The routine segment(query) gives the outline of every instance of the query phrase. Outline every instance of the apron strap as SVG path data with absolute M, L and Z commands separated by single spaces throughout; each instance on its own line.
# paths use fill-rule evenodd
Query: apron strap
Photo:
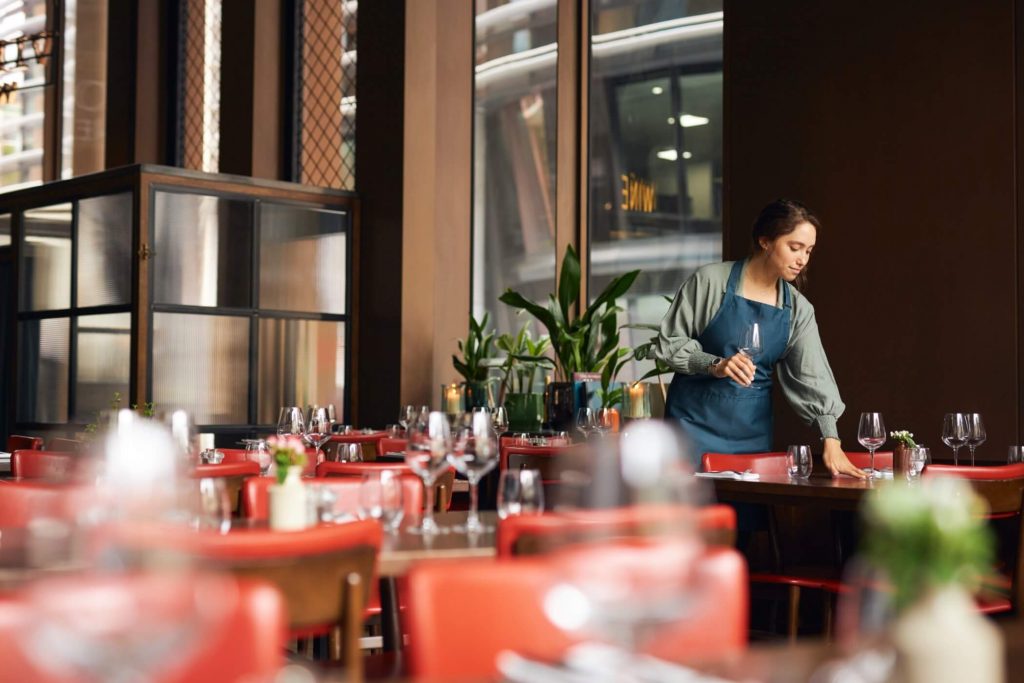
M 790 287 L 786 281 L 780 280 L 780 285 L 783 290 L 783 308 L 791 309 L 792 305 Z
M 731 269 L 727 285 L 727 292 L 735 295 L 738 287 L 743 268 L 745 263 L 745 259 L 741 259 L 734 263 Z

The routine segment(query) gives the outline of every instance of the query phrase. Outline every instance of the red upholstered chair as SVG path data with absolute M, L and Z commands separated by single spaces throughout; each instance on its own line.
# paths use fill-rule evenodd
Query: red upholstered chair
M 870 453 L 866 452 L 853 452 L 847 451 L 846 454 L 851 463 L 862 470 L 871 467 Z M 888 468 L 893 469 L 893 451 L 875 451 L 874 467 L 879 470 Z
M 740 651 L 746 646 L 747 614 L 746 568 L 743 558 L 733 549 L 713 549 L 697 557 L 689 566 L 660 561 L 659 548 L 638 541 L 576 546 L 545 557 L 518 558 L 503 562 L 475 561 L 452 563 L 426 563 L 413 567 L 408 577 L 409 593 L 407 619 L 409 638 L 408 660 L 411 676 L 440 679 L 491 678 L 497 676 L 496 657 L 501 650 L 519 651 L 541 659 L 557 660 L 569 646 L 585 639 L 585 634 L 564 632 L 551 623 L 541 606 L 551 587 L 565 580 L 565 563 L 578 562 L 600 567 L 627 557 L 644 562 L 647 569 L 671 580 L 685 581 L 691 574 L 700 587 L 701 603 L 677 625 L 670 626 L 646 647 L 650 652 L 678 660 L 715 658 Z
M 1021 580 L 1021 574 L 1024 570 L 1024 479 L 1024 462 L 1006 465 L 988 466 L 962 466 L 937 464 L 927 465 L 922 477 L 956 476 L 967 480 L 978 495 L 985 499 L 990 510 L 986 516 L 996 527 L 997 531 L 1005 529 L 1008 533 L 1000 536 L 1000 560 L 1004 566 L 1004 570 L 994 583 L 1009 596 L 984 594 L 978 598 L 979 611 L 988 614 L 994 614 L 1020 610 L 1024 600 L 1024 587 Z
M 385 436 L 379 443 L 378 447 L 380 454 L 397 453 L 404 453 L 408 445 L 408 439 L 406 438 L 389 437 Z
M 69 500 L 73 498 L 76 492 L 84 489 L 37 481 L 25 481 L 21 482 L 0 482 L 0 527 L 10 527 L 23 528 L 35 517 L 61 517 L 65 514 Z
M 43 439 L 39 437 L 12 435 L 7 438 L 6 451 L 12 453 L 16 450 L 43 450 L 44 446 Z
M 238 587 L 225 614 L 218 617 L 199 638 L 187 645 L 181 654 L 168 656 L 165 667 L 150 679 L 158 683 L 204 683 L 208 681 L 238 682 L 271 680 L 284 663 L 284 648 L 286 644 L 286 615 L 281 595 L 273 586 L 261 581 L 227 579 L 229 587 Z M 69 683 L 82 680 L 80 676 L 64 676 L 54 672 L 52 666 L 42 667 L 27 654 L 22 636 L 36 623 L 37 612 L 24 592 L 0 601 L 0 681 L 31 681 L 39 683 Z M 40 582 L 36 588 L 48 590 L 48 596 L 67 592 L 69 601 L 80 600 L 83 592 L 102 581 L 104 590 L 111 590 L 111 584 L 126 591 L 149 590 L 146 583 L 124 578 L 92 579 L 77 578 L 72 581 L 64 580 Z
M 768 452 L 766 453 L 744 454 L 733 454 L 705 453 L 702 457 L 702 471 L 711 472 L 731 471 L 744 472 L 748 469 L 755 473 L 766 476 L 787 475 L 785 458 L 786 452 Z
M 654 505 L 637 505 L 628 507 L 572 510 L 547 514 L 512 516 L 499 521 L 497 529 L 497 554 L 501 558 L 537 554 L 570 544 L 589 540 L 656 535 L 692 528 L 702 534 L 706 542 L 716 545 L 733 546 L 737 518 L 734 509 L 727 505 L 712 505 L 700 508 L 688 506 Z
M 217 448 L 217 450 L 224 454 L 224 459 L 221 464 L 230 464 L 235 463 L 250 462 L 245 449 L 237 448 Z
M 77 460 L 77 456 L 69 453 L 59 453 L 37 450 L 20 450 L 13 451 L 11 458 L 11 473 L 13 477 L 23 479 L 44 479 L 56 481 L 67 480 L 73 473 Z
M 583 491 L 589 487 L 591 472 L 594 465 L 589 448 L 584 444 L 525 445 L 506 437 L 504 443 L 499 446 L 499 473 L 511 469 L 534 469 L 540 471 L 544 490 L 546 507 L 554 509 L 562 502 L 575 506 L 581 504 Z
M 376 431 L 371 433 L 355 432 L 347 434 L 334 434 L 323 448 L 329 459 L 333 458 L 333 454 L 336 453 L 338 445 L 345 444 L 360 444 L 364 460 L 373 460 L 378 455 L 384 452 L 381 448 L 381 442 L 387 437 L 387 433 L 383 431 Z
M 256 520 L 267 520 L 269 515 L 269 486 L 277 482 L 273 477 L 253 477 L 245 481 L 242 490 L 242 512 L 246 518 Z M 303 479 L 303 484 L 315 484 L 329 487 L 338 498 L 335 511 L 359 515 L 359 495 L 362 479 L 355 477 L 326 477 Z M 405 515 L 418 517 L 422 513 L 423 503 L 423 487 L 420 479 L 411 474 L 400 474 L 400 479 L 403 492 L 403 503 Z
M 403 463 L 379 462 L 375 461 L 367 462 L 339 462 L 325 461 L 316 466 L 316 474 L 317 478 L 336 477 L 357 477 L 361 479 L 364 474 L 371 473 L 378 473 L 382 470 L 387 470 L 406 475 L 417 477 L 409 466 Z M 435 511 L 442 512 L 450 509 L 455 477 L 455 470 L 451 468 L 438 477 L 435 484 Z
M 80 452 L 84 444 L 81 441 L 59 437 L 53 437 L 47 445 L 47 450 L 52 451 L 59 452 L 76 453 Z

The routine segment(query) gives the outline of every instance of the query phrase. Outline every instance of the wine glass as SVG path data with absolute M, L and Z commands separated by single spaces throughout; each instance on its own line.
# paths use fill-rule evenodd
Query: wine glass
M 492 426 L 495 432 L 499 437 L 507 431 L 509 427 L 508 413 L 504 406 L 497 406 L 491 413 Z
M 400 476 L 392 470 L 384 469 L 379 472 L 365 474 L 360 485 L 360 511 L 362 517 L 375 519 L 381 522 L 386 532 L 393 532 L 398 529 L 404 514 L 404 503 L 402 486 Z
M 582 435 L 585 442 L 591 433 L 596 432 L 596 422 L 594 412 L 589 406 L 584 406 L 578 409 L 576 416 L 576 428 Z
M 400 411 L 398 421 L 404 431 L 408 430 L 411 424 L 417 418 L 417 409 L 412 405 L 404 405 Z
M 887 437 L 883 419 L 881 414 L 876 412 L 865 412 L 860 415 L 858 431 L 858 442 L 870 451 L 870 467 L 866 470 L 871 477 L 879 476 L 874 466 L 874 455 L 876 450 L 885 443 Z
M 961 447 L 966 444 L 969 430 L 968 420 L 966 415 L 962 413 L 947 413 L 944 417 L 943 421 L 942 436 L 942 441 L 953 450 L 954 460 L 954 465 L 958 465 L 958 452 Z
M 434 488 L 438 476 L 448 468 L 447 455 L 452 452 L 454 443 L 447 416 L 441 411 L 428 412 L 425 422 L 418 419 L 410 429 L 409 444 L 405 454 L 405 461 L 416 475 L 422 479 L 426 494 L 424 515 L 420 525 L 409 529 L 411 533 L 431 535 L 446 531 L 437 525 L 433 515 L 435 493 Z
M 258 463 L 260 470 L 260 476 L 266 476 L 272 463 L 272 459 L 269 446 L 265 439 L 250 439 L 246 445 L 247 459 Z
M 756 322 L 746 327 L 742 340 L 737 350 L 754 362 L 762 352 L 762 335 L 759 323 Z M 753 386 L 752 382 L 748 387 Z
M 497 515 L 502 519 L 523 514 L 541 514 L 544 509 L 544 498 L 543 485 L 540 471 L 535 469 L 512 469 L 502 472 L 499 478 L 497 501 Z
M 615 431 L 618 423 L 618 417 L 616 412 L 613 408 L 607 407 L 603 407 L 598 412 L 595 421 L 594 428 L 599 435 L 603 436 L 610 432 Z
M 929 448 L 922 446 L 916 446 L 908 448 L 906 452 L 907 463 L 904 471 L 907 481 L 913 481 L 921 477 L 923 470 L 930 460 L 931 457 Z
M 296 406 L 290 407 L 282 407 L 280 411 L 277 427 L 277 432 L 278 436 L 286 436 L 290 435 L 300 437 L 305 431 L 305 427 L 302 409 Z
M 1024 462 L 1024 446 L 1015 446 L 1009 446 L 1007 462 L 1009 464 L 1016 464 Z
M 971 413 L 966 414 L 968 429 L 966 441 L 970 451 L 971 457 L 971 465 L 975 466 L 975 449 L 986 441 L 987 436 L 982 417 L 979 413 Z
M 470 507 L 465 527 L 455 529 L 473 534 L 494 529 L 481 523 L 478 514 L 478 486 L 481 479 L 498 464 L 498 440 L 491 428 L 490 415 L 484 412 L 473 412 L 470 426 L 460 429 L 455 450 L 447 456 L 457 470 L 467 478 L 470 488 Z
M 196 515 L 197 526 L 202 529 L 210 529 L 223 534 L 228 532 L 231 528 L 232 506 L 224 478 L 219 477 L 215 478 L 203 478 L 199 479 Z
M 324 408 L 314 408 L 311 412 L 308 421 L 306 425 L 306 429 L 302 436 L 305 441 L 315 448 L 315 462 L 321 462 L 322 454 L 319 448 L 331 438 L 331 424 L 329 419 L 327 410 Z

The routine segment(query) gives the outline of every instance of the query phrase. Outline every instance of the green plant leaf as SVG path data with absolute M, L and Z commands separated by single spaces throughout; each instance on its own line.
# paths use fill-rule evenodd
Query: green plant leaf
M 581 317 L 587 322 L 601 306 L 612 303 L 627 292 L 639 274 L 641 270 L 633 270 L 612 280 L 600 294 L 596 297 L 587 310 Z
M 576 305 L 579 297 L 581 276 L 579 259 L 571 243 L 566 249 L 562 262 L 558 290 L 558 299 L 564 320 L 569 320 L 572 306 Z
M 545 326 L 552 338 L 557 334 L 558 330 L 554 318 L 548 310 L 541 306 L 527 299 L 513 290 L 509 289 L 499 297 L 499 301 L 517 309 L 525 310 L 535 317 L 539 322 Z

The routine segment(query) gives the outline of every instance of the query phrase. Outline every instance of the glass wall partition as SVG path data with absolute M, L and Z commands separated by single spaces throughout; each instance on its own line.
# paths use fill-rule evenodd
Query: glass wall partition
M 353 196 L 342 193 L 280 183 L 264 183 L 154 167 L 133 167 L 7 194 L 13 212 L 0 219 L 11 235 L 18 266 L 17 311 L 10 324 L 16 343 L 16 375 L 7 388 L 14 431 L 77 433 L 119 394 L 124 405 L 154 402 L 158 411 L 186 409 L 203 431 L 220 433 L 225 444 L 249 432 L 265 432 L 275 424 L 280 405 L 335 404 L 342 418 L 347 417 L 347 378 L 351 361 L 348 342 Z
M 510 287 L 533 299 L 545 299 L 554 288 L 555 267 L 556 155 L 556 88 L 558 51 L 557 0 L 530 0 L 522 3 L 505 0 L 475 0 L 475 79 L 474 83 L 472 309 L 477 316 L 489 310 L 497 328 L 506 331 L 516 326 L 515 312 L 497 301 L 502 292 Z
M 591 20 L 589 110 L 589 293 L 594 297 L 614 276 L 636 267 L 643 271 L 621 304 L 620 323 L 659 323 L 679 285 L 699 266 L 722 259 L 722 43 L 723 17 L 721 0 L 590 0 Z M 623 343 L 631 346 L 641 342 L 650 334 L 623 329 Z M 620 379 L 647 369 L 628 364 Z

